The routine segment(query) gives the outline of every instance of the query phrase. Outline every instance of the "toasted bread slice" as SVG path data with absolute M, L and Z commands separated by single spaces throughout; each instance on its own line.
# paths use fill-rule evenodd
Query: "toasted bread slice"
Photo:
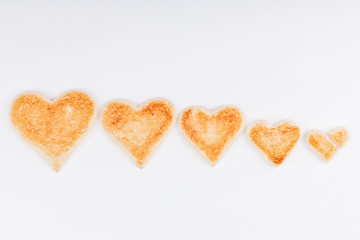
M 347 129 L 343 127 L 339 127 L 334 129 L 329 132 L 329 135 L 333 141 L 335 141 L 338 146 L 339 147 L 341 148 L 345 146 L 346 143 L 349 138 L 349 133 Z
M 102 124 L 104 128 L 109 135 L 136 163 L 139 168 L 143 168 L 152 154 L 159 145 L 162 139 L 166 136 L 174 122 L 175 114 L 174 106 L 168 100 L 162 99 L 154 99 L 139 107 L 132 104 L 126 101 L 120 100 L 110 102 L 102 109 Z
M 23 94 L 16 99 L 12 105 L 10 116 L 12 122 L 16 130 L 27 142 L 32 147 L 41 154 L 41 155 L 54 170 L 58 172 L 62 167 L 68 158 L 70 153 L 80 141 L 83 135 L 88 132 L 95 115 L 95 105 L 91 98 L 85 93 L 78 91 L 73 91 L 62 96 L 53 102 L 46 98 L 38 94 L 31 93 Z
M 338 149 L 335 143 L 324 133 L 318 130 L 312 130 L 308 132 L 307 137 L 307 141 L 312 148 L 321 157 L 325 160 L 328 161 L 334 156 Z
M 249 126 L 248 131 L 248 135 L 252 143 L 256 145 L 265 155 L 273 164 L 277 166 L 283 163 L 291 151 L 296 145 L 299 139 L 301 134 L 300 129 L 297 125 L 289 121 L 283 121 L 273 127 L 265 121 L 257 121 Z
M 344 147 L 344 146 L 347 141 L 349 137 L 349 132 L 343 127 L 339 127 L 330 131 L 328 135 L 318 130 L 312 130 L 308 132 L 307 137 L 307 141 L 312 148 L 320 157 L 327 161 L 328 161 L 333 158 L 338 149 Z
M 199 107 L 191 107 L 183 111 L 183 112 L 180 118 L 180 127 L 185 137 L 213 167 L 230 146 L 239 134 L 244 124 L 244 117 L 241 111 L 235 107 L 229 106 L 225 106 L 212 111 Z

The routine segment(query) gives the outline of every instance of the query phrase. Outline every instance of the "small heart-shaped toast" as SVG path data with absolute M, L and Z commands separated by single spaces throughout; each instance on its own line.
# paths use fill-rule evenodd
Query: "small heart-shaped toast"
M 235 107 L 225 106 L 214 111 L 210 111 L 200 107 L 191 107 L 183 111 L 180 120 L 180 128 L 184 134 L 186 139 L 200 152 L 203 157 L 209 161 L 212 166 L 214 166 L 225 152 L 226 150 L 233 142 L 239 134 L 244 122 L 244 117 L 241 111 Z
M 12 122 L 16 130 L 35 150 L 39 152 L 51 167 L 58 172 L 62 167 L 66 161 L 70 153 L 80 141 L 82 136 L 87 132 L 94 118 L 95 109 L 95 105 L 91 98 L 85 93 L 77 91 L 73 91 L 62 96 L 53 102 L 38 94 L 24 94 L 18 97 L 12 105 L 10 116 Z
M 143 168 L 151 155 L 159 145 L 161 141 L 167 134 L 174 122 L 175 111 L 173 105 L 168 101 L 164 99 L 156 99 L 146 103 L 140 107 L 135 106 L 127 101 L 113 101 L 105 106 L 102 112 L 102 123 L 105 130 L 115 142 L 119 144 L 122 149 L 134 160 L 139 168 Z
M 250 126 L 248 130 L 248 134 L 251 141 L 254 144 L 260 149 L 273 164 L 277 166 L 281 164 L 287 157 L 291 151 L 296 145 L 299 139 L 301 134 L 300 129 L 297 125 L 289 121 L 284 121 L 278 124 L 274 127 L 270 125 L 265 121 L 257 121 Z
M 333 139 L 331 140 L 335 141 L 338 146 L 338 147 L 343 148 L 346 143 L 349 137 L 349 133 L 347 129 L 343 127 L 339 127 L 330 131 L 329 136 Z
M 333 158 L 335 154 L 338 150 L 338 147 L 343 147 L 347 140 L 349 135 L 347 130 L 344 128 L 337 128 L 330 131 L 329 136 L 326 134 L 318 130 L 312 130 L 308 132 L 307 136 L 307 140 L 309 144 L 316 153 L 325 160 L 328 161 L 332 158 Z
M 311 147 L 324 159 L 328 161 L 329 160 L 333 157 L 338 149 L 337 148 L 336 144 L 324 133 L 320 131 L 316 130 L 312 130 L 308 133 L 307 138 L 307 140 Z

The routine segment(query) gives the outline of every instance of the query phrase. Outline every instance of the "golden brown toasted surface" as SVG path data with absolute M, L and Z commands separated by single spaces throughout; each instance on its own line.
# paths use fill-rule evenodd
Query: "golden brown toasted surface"
M 144 105 L 138 110 L 133 106 L 125 102 L 115 101 L 108 104 L 104 109 L 102 113 L 102 123 L 104 128 L 116 142 L 126 149 L 135 160 L 138 167 L 143 168 L 146 161 L 154 149 L 170 128 L 174 120 L 175 111 L 171 103 L 165 100 L 158 99 L 149 102 Z
M 337 150 L 336 146 L 325 134 L 321 132 L 316 130 L 311 130 L 313 131 L 310 131 L 307 137 L 307 140 L 311 147 L 322 156 L 325 160 L 329 160 L 333 157 Z
M 276 165 L 280 165 L 286 158 L 290 152 L 296 145 L 300 137 L 300 128 L 297 126 L 288 122 L 284 122 L 274 127 L 270 126 L 267 122 L 261 121 L 252 125 L 248 132 L 250 139 L 267 157 L 271 161 Z
M 13 124 L 22 137 L 41 153 L 48 158 L 49 164 L 57 171 L 59 171 L 66 159 L 64 159 L 67 154 L 76 144 L 80 138 L 88 129 L 95 111 L 95 105 L 89 96 L 81 92 L 75 91 L 67 94 L 61 97 L 52 103 L 44 97 L 34 94 L 26 94 L 22 95 L 16 99 L 11 108 L 11 120 Z
M 349 135 L 348 131 L 344 128 L 337 128 L 330 131 L 329 136 L 332 137 L 330 138 L 336 142 L 336 143 L 340 148 L 344 146 L 347 141 L 349 137 Z
M 211 112 L 195 107 L 193 107 L 183 111 L 180 122 L 180 127 L 188 139 L 194 144 L 196 148 L 202 152 L 211 163 L 216 163 L 219 159 L 228 145 L 238 133 L 242 126 L 244 120 L 242 114 L 238 109 L 231 107 L 225 107 L 215 112 Z

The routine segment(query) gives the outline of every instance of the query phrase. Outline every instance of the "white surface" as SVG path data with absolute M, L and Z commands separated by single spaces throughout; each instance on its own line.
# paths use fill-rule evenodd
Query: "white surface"
M 359 138 L 360 70 L 360 1 L 352 1 L 200 1 L 106 1 L 102 3 L 68 2 L 53 4 L 43 2 L 2 0 L 0 4 L 0 114 L 0 147 L 1 155 L 0 180 L 0 239 L 202 239 L 359 239 L 360 209 Z M 60 174 L 55 173 L 13 130 L 8 119 L 9 107 L 15 96 L 24 91 L 35 90 L 54 98 L 71 89 L 82 89 L 93 96 L 99 108 L 107 101 L 116 98 L 127 99 L 138 104 L 152 97 L 162 97 L 170 99 L 179 111 L 190 105 L 200 105 L 210 108 L 225 104 L 236 104 L 245 114 L 248 123 L 262 118 L 274 123 L 284 119 L 291 119 L 300 125 L 303 133 L 313 128 L 326 131 L 341 125 L 348 127 L 352 136 L 347 146 L 338 153 L 331 163 L 326 164 L 308 148 L 303 138 L 282 166 L 275 168 L 251 145 L 244 132 L 214 168 L 209 167 L 174 128 L 144 169 L 138 169 L 107 136 L 97 121 L 89 134 L 74 152 Z

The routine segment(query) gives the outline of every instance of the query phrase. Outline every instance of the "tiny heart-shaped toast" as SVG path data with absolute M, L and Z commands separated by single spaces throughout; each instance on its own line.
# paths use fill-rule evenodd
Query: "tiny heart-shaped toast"
M 300 138 L 300 128 L 295 124 L 289 121 L 283 121 L 273 127 L 266 121 L 258 121 L 250 125 L 248 130 L 248 134 L 251 142 L 257 146 L 274 165 L 278 166 L 284 161 L 295 146 Z
M 143 168 L 151 155 L 159 145 L 162 139 L 166 136 L 174 122 L 175 114 L 174 106 L 168 100 L 162 99 L 155 99 L 146 103 L 140 107 L 134 105 L 126 101 L 119 100 L 108 103 L 104 108 L 102 112 L 102 123 L 104 128 L 109 135 L 136 163 L 139 168 Z
M 225 106 L 212 111 L 210 111 L 201 107 L 191 107 L 184 110 L 180 118 L 180 127 L 185 137 L 200 153 L 203 157 L 209 161 L 212 166 L 215 166 L 218 161 L 234 141 L 239 134 L 244 122 L 244 117 L 241 111 L 235 107 L 229 106 Z
M 343 127 L 339 127 L 334 129 L 329 132 L 329 135 L 333 141 L 335 141 L 338 146 L 338 147 L 343 148 L 346 143 L 349 137 L 349 133 L 347 129 Z
M 20 95 L 12 104 L 10 116 L 12 122 L 16 130 L 26 141 L 33 148 L 41 155 L 54 170 L 58 172 L 66 162 L 71 152 L 80 141 L 83 135 L 88 132 L 95 115 L 95 105 L 92 99 L 85 93 L 78 91 L 73 91 L 62 96 L 53 102 L 46 98 L 38 94 L 30 93 Z
M 347 130 L 344 128 L 341 127 L 334 129 L 329 132 L 329 136 L 326 134 L 318 130 L 312 130 L 308 132 L 307 137 L 307 141 L 312 148 L 321 157 L 325 160 L 328 161 L 332 158 L 333 158 L 335 154 L 338 150 L 338 147 L 343 147 L 347 140 L 349 135 Z

